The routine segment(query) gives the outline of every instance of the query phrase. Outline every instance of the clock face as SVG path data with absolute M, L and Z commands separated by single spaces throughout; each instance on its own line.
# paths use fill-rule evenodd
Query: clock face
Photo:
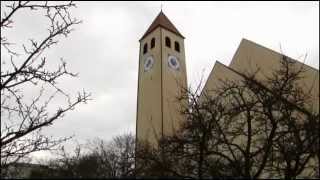
M 177 57 L 170 55 L 168 58 L 168 63 L 169 67 L 175 70 L 179 70 L 180 68 L 180 64 L 178 59 L 177 58 Z
M 150 56 L 146 58 L 144 62 L 144 71 L 146 72 L 152 69 L 154 62 L 154 60 L 152 56 Z

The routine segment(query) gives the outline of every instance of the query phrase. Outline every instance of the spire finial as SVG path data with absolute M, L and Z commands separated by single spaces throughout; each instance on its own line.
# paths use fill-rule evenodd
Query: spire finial
M 163 4 L 161 2 L 161 11 L 162 13 Z

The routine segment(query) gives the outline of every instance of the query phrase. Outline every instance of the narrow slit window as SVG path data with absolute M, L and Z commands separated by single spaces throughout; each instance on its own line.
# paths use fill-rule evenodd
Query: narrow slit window
M 151 49 L 155 47 L 155 38 L 152 38 L 151 43 Z
M 180 52 L 180 46 L 178 42 L 176 40 L 175 43 L 175 50 L 178 52 Z
M 147 53 L 148 49 L 148 47 L 147 43 L 145 43 L 143 49 L 143 54 Z
M 169 37 L 167 37 L 166 36 L 165 41 L 166 46 L 170 48 L 171 46 L 171 41 Z

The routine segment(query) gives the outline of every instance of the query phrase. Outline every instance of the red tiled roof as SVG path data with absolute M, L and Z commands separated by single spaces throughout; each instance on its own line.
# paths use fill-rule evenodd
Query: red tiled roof
M 161 11 L 155 19 L 148 29 L 144 34 L 140 40 L 142 39 L 158 27 L 160 26 L 161 27 L 183 38 L 185 38 L 184 37 L 171 22 L 162 11 Z

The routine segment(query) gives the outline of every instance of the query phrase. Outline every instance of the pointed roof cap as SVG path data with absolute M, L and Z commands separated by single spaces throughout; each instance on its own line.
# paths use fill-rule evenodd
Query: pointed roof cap
M 152 23 L 148 29 L 145 33 L 140 40 L 144 38 L 145 37 L 159 26 L 183 38 L 185 38 L 184 37 L 171 22 L 162 11 L 161 11 Z

